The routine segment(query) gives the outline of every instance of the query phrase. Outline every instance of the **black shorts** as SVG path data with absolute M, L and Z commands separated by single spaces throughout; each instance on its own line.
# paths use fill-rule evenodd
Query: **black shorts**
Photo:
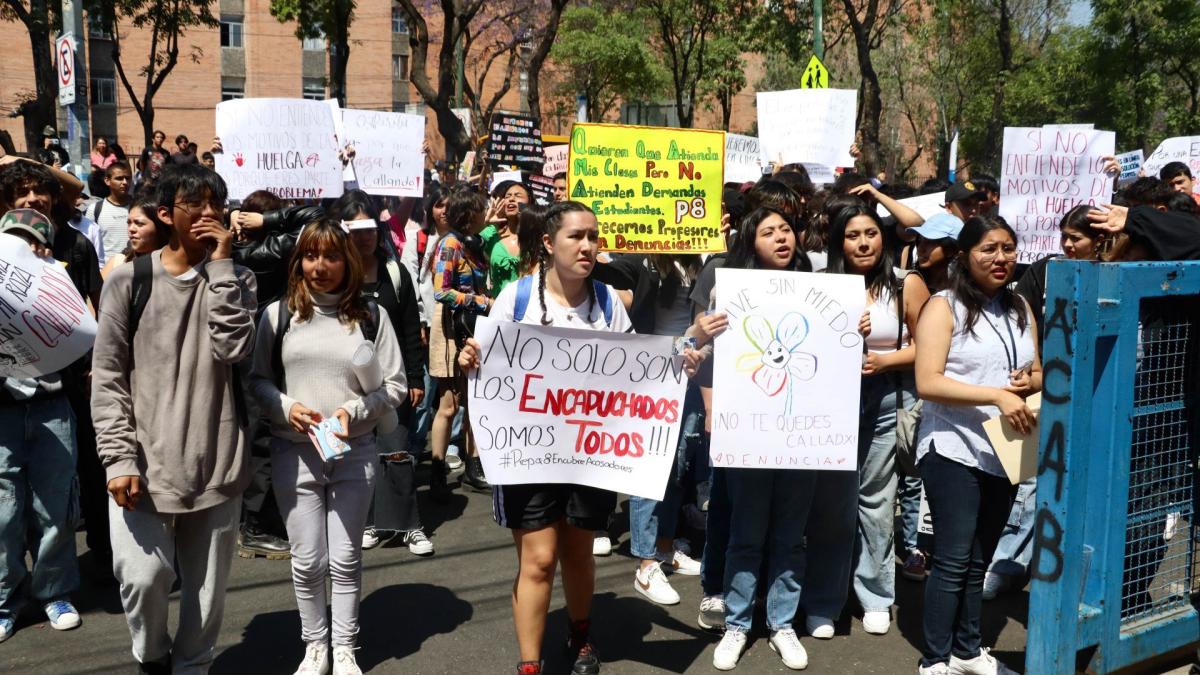
M 611 515 L 615 509 L 617 498 L 616 493 L 591 487 L 572 484 L 530 484 L 493 486 L 493 517 L 499 525 L 512 529 L 539 529 L 553 524 L 565 518 L 568 524 L 586 530 L 606 530 Z

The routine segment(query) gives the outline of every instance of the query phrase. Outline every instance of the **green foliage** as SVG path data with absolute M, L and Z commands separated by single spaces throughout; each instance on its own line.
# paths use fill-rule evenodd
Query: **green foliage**
M 352 0 L 271 0 L 269 11 L 280 22 L 294 21 L 297 25 L 296 34 L 298 38 L 316 38 L 336 34 L 338 27 L 344 22 L 347 27 L 350 21 L 345 17 L 352 16 L 356 3 Z

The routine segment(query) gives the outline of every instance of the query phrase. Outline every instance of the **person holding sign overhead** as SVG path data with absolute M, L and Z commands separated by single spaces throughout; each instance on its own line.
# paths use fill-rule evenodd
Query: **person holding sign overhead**
M 595 582 L 595 567 L 592 553 L 593 531 L 604 529 L 616 504 L 616 493 L 576 484 L 526 484 L 493 486 L 493 515 L 498 524 L 511 529 L 520 565 L 512 596 L 514 621 L 521 660 L 516 667 L 518 675 L 542 674 L 541 649 L 556 566 L 560 563 L 570 628 L 566 651 L 574 675 L 594 675 L 600 672 L 600 660 L 589 639 L 590 614 Z M 559 202 L 550 207 L 546 215 L 540 266 L 536 279 L 509 285 L 496 299 L 491 317 L 520 323 L 615 332 L 632 332 L 631 322 L 622 304 L 614 301 L 614 289 L 589 279 L 599 250 L 597 219 L 590 209 L 577 202 Z M 480 366 L 480 344 L 473 338 L 468 338 L 457 359 L 464 371 Z
M 1016 269 L 1017 235 L 1001 218 L 974 217 L 967 220 L 957 240 L 961 253 L 951 275 L 951 287 L 930 299 L 917 324 L 916 385 L 925 403 L 917 441 L 917 456 L 933 522 L 935 558 L 925 589 L 922 656 L 918 669 L 919 675 L 992 675 L 1012 672 L 981 647 L 980 620 L 984 577 L 1016 494 L 983 428 L 983 422 L 1000 414 L 1021 433 L 1033 433 L 1036 421 L 1023 398 L 1041 389 L 1042 373 L 1036 347 L 1037 322 L 1025 300 L 1007 288 Z

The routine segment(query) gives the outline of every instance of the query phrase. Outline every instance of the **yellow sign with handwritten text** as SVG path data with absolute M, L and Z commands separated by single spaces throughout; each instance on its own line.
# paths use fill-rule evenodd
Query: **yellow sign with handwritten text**
M 724 160 L 724 132 L 716 131 L 600 124 L 575 124 L 571 136 L 568 173 L 569 199 L 588 205 L 595 213 L 599 224 L 601 250 L 613 252 L 710 253 L 726 250 L 720 229 Z

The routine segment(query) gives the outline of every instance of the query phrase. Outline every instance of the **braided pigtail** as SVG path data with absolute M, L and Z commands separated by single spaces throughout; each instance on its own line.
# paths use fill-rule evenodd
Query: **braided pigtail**
M 550 262 L 547 258 L 547 254 L 543 245 L 539 255 L 540 262 L 538 274 L 538 297 L 542 307 L 542 316 L 541 321 L 542 325 L 550 325 L 551 323 L 545 298 L 546 270 Z

